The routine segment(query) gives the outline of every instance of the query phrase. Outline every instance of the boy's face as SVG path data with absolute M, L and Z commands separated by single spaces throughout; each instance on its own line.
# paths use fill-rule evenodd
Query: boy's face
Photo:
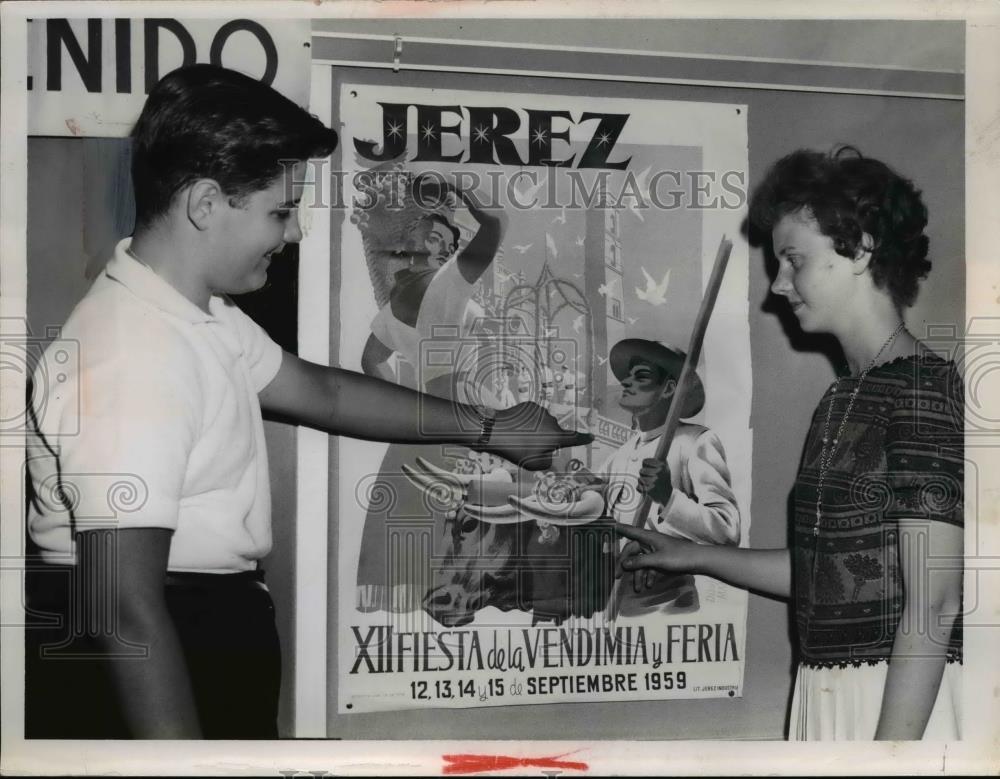
M 232 294 L 240 294 L 258 289 L 265 284 L 272 255 L 280 252 L 287 243 L 298 243 L 302 238 L 297 211 L 306 164 L 301 162 L 294 166 L 294 177 L 282 175 L 266 189 L 254 192 L 241 203 L 232 204 L 224 197 L 217 231 L 213 241 L 213 265 L 208 271 L 209 285 L 214 291 Z

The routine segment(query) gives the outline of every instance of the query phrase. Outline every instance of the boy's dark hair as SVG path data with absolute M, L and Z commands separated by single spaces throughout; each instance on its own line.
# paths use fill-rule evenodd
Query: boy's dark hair
M 871 248 L 870 268 L 875 286 L 887 290 L 896 306 L 902 308 L 912 305 L 917 295 L 919 280 L 926 277 L 932 266 L 927 256 L 929 241 L 924 232 L 927 222 L 927 210 L 920 193 L 911 182 L 878 160 L 863 157 L 855 147 L 841 146 L 827 153 L 801 149 L 779 160 L 770 170 L 751 198 L 750 207 L 751 238 L 755 244 L 769 243 L 771 230 L 785 215 L 804 212 L 815 219 L 821 232 L 832 239 L 837 254 L 853 259 L 861 248 Z M 872 247 L 863 246 L 865 233 L 872 238 Z
M 133 143 L 132 172 L 138 224 L 147 225 L 166 213 L 176 192 L 199 178 L 214 178 L 235 203 L 271 185 L 284 170 L 283 161 L 301 161 L 330 154 L 337 145 L 337 133 L 271 87 L 238 72 L 211 65 L 199 64 L 172 71 L 161 79 L 151 91 L 131 135 Z

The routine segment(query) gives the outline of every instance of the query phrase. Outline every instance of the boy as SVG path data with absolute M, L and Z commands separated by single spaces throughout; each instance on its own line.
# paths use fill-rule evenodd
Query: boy
M 352 372 L 308 363 L 282 350 L 226 297 L 262 287 L 271 257 L 300 239 L 292 181 L 301 181 L 306 160 L 331 154 L 338 136 L 285 97 L 253 79 L 214 66 L 196 65 L 169 73 L 151 91 L 132 135 L 137 220 L 134 238 L 125 240 L 67 322 L 61 336 L 80 343 L 79 400 L 50 393 L 28 446 L 33 495 L 27 518 L 32 539 L 49 567 L 28 580 L 28 611 L 81 620 L 65 580 L 89 587 L 82 614 L 89 629 L 80 632 L 73 654 L 104 657 L 84 669 L 62 656 L 52 657 L 45 630 L 28 629 L 26 732 L 27 737 L 274 738 L 279 683 L 279 654 L 271 601 L 256 563 L 271 547 L 269 480 L 261 409 L 335 433 L 371 440 L 460 443 L 535 467 L 544 467 L 553 449 L 589 439 L 563 430 L 535 404 L 524 404 L 491 416 Z M 110 493 L 98 487 L 91 475 L 122 476 L 134 488 L 134 501 L 102 524 Z M 47 351 L 35 383 L 61 370 Z

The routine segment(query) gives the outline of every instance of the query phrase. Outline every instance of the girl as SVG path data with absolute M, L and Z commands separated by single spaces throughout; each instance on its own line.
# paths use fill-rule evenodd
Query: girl
M 791 548 L 760 550 L 691 544 L 660 534 L 619 526 L 620 533 L 633 540 L 622 550 L 621 570 L 698 571 L 765 594 L 794 600 L 798 632 L 799 664 L 790 717 L 789 739 L 959 739 L 961 561 L 963 533 L 963 386 L 954 364 L 929 352 L 906 330 L 902 313 L 916 298 L 919 281 L 929 272 L 926 208 L 913 184 L 879 161 L 862 157 L 854 148 L 842 148 L 828 154 L 800 150 L 778 161 L 752 198 L 750 225 L 768 237 L 779 268 L 770 290 L 786 300 L 804 331 L 832 334 L 841 346 L 847 365 L 821 399 L 813 417 L 795 484 Z M 928 572 L 928 549 L 935 559 L 935 571 Z

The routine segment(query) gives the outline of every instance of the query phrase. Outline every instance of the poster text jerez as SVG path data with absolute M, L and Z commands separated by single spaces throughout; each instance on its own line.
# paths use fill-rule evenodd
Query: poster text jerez
M 747 156 L 746 108 L 736 105 L 394 88 L 345 83 L 340 89 L 342 198 L 341 365 L 482 408 L 509 409 L 529 399 L 545 406 L 564 426 L 592 432 L 593 444 L 558 453 L 549 470 L 531 473 L 493 456 L 450 445 L 402 446 L 339 440 L 339 577 L 338 672 L 340 712 L 609 700 L 724 697 L 742 695 L 747 593 L 702 576 L 658 576 L 637 592 L 630 578 L 614 584 L 616 544 L 597 518 L 631 523 L 642 497 L 636 488 L 638 470 L 659 439 L 648 386 L 662 386 L 678 373 L 677 350 L 686 350 L 719 241 L 737 236 L 745 217 Z M 666 502 L 653 504 L 646 526 L 701 543 L 746 545 L 750 523 L 750 369 L 746 243 L 736 241 L 677 434 L 667 455 L 672 487 Z

